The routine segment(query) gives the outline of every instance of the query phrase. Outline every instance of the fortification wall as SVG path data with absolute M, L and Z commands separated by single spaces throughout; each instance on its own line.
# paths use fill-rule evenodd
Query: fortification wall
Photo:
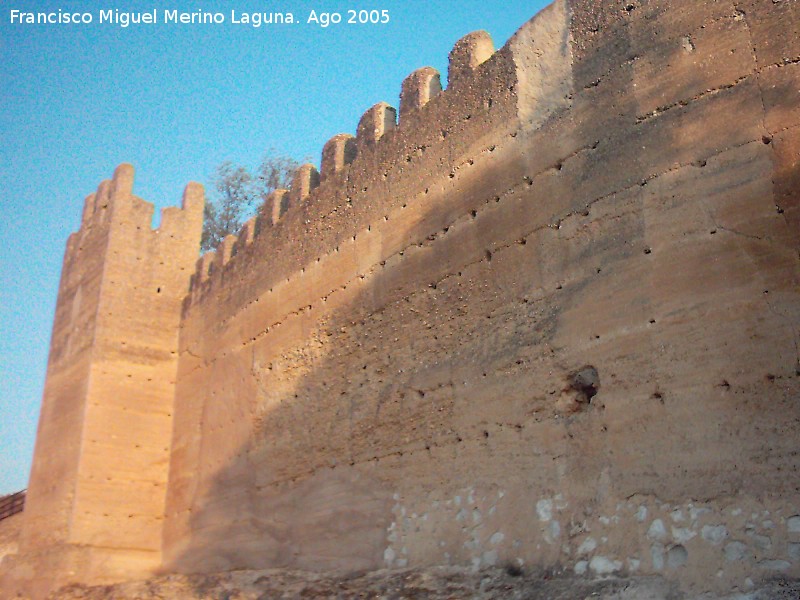
M 161 563 L 161 539 L 172 428 L 172 411 L 181 307 L 195 261 L 202 222 L 203 190 L 197 183 L 187 186 L 182 209 L 164 209 L 158 230 L 151 229 L 153 206 L 132 194 L 133 168 L 124 164 L 86 200 L 80 229 L 69 237 L 61 280 L 33 466 L 22 524 L 18 556 L 3 561 L 3 591 L 22 591 L 37 598 L 68 582 L 109 582 L 150 575 Z
M 305 167 L 288 193 L 275 193 L 261 219 L 199 261 L 183 316 L 164 542 L 164 570 L 187 572 L 272 567 L 360 569 L 440 564 L 565 566 L 578 573 L 657 572 L 701 588 L 729 589 L 776 573 L 800 575 L 800 498 L 797 491 L 798 379 L 798 183 L 800 51 L 797 2 L 597 2 L 559 0 L 526 25 L 490 58 L 485 34 L 473 34 L 455 46 L 448 89 L 439 93 L 434 71 L 418 70 L 403 83 L 399 126 L 390 108 L 379 104 L 364 115 L 354 139 L 338 135 L 323 151 L 321 172 Z
M 381 102 L 366 112 L 353 135 L 339 134 L 324 146 L 319 169 L 305 164 L 290 189 L 276 192 L 243 231 L 196 261 L 203 205 L 201 187 L 187 186 L 182 209 L 166 209 L 158 230 L 151 230 L 152 206 L 132 194 L 133 170 L 125 164 L 87 200 L 82 225 L 67 245 L 34 462 L 17 554 L 3 557 L 0 590 L 38 597 L 66 582 L 100 583 L 143 577 L 155 570 L 193 573 L 246 568 L 365 569 L 439 565 L 562 567 L 579 574 L 658 573 L 697 590 L 732 590 L 775 575 L 800 576 L 800 503 L 796 441 L 800 432 L 800 301 L 800 7 L 796 1 L 557 1 L 531 20 L 497 53 L 483 31 L 462 38 L 452 50 L 446 91 L 434 69 L 420 68 L 403 81 L 399 111 Z

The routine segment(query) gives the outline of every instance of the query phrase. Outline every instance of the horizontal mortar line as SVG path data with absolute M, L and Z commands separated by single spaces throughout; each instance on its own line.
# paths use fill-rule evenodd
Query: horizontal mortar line
M 305 308 L 301 308 L 287 313 L 278 320 L 267 326 L 267 328 L 258 333 L 255 337 L 243 342 L 241 346 L 245 347 L 258 341 L 264 336 L 269 334 L 272 329 L 279 327 L 287 320 L 292 317 L 296 317 L 305 312 Z M 360 280 L 365 281 L 367 277 L 371 278 L 379 269 L 385 268 L 383 264 L 377 263 L 364 273 L 364 277 L 359 275 L 349 280 L 328 292 L 323 298 L 328 298 L 338 292 L 343 291 L 352 284 L 356 283 Z M 385 263 L 394 258 L 415 247 L 422 247 L 425 241 L 409 244 L 393 254 L 388 256 L 385 260 L 381 261 Z M 522 189 L 530 185 L 525 178 L 523 182 L 506 190 L 502 195 L 512 195 L 518 189 Z M 445 227 L 449 228 L 461 220 L 473 219 L 468 215 L 461 215 Z M 435 235 L 434 240 L 446 234 L 439 230 Z M 493 199 L 488 199 L 483 204 L 490 204 Z M 223 322 L 223 325 L 231 321 L 235 316 Z M 432 244 L 433 240 L 426 240 L 428 244 Z M 211 359 L 211 362 L 215 361 L 217 357 Z M 313 307 L 313 304 L 305 306 Z
M 538 226 L 524 233 L 520 237 L 527 237 L 549 228 L 559 229 L 563 221 L 579 215 L 586 209 L 615 195 L 640 187 L 648 182 L 673 172 L 696 164 L 697 160 L 681 163 L 665 171 L 649 176 L 638 183 L 634 183 L 626 187 L 610 192 L 587 203 L 581 211 L 570 211 L 556 218 L 550 223 Z M 513 194 L 519 189 L 524 189 L 553 167 L 543 169 L 531 178 L 524 179 L 523 183 L 510 187 L 503 194 L 503 198 Z M 410 299 L 423 292 L 418 291 L 388 303 L 369 315 L 373 316 L 381 314 L 390 307 Z M 761 141 L 751 140 L 746 142 L 727 147 L 698 160 L 706 160 L 738 148 Z M 244 341 L 243 346 L 248 346 L 268 335 L 269 331 L 260 331 L 256 338 Z M 492 247 L 495 253 L 515 246 L 519 242 L 515 241 Z M 267 329 L 281 326 L 287 317 L 298 316 L 302 312 L 292 311 Z M 479 264 L 488 260 L 484 257 L 462 265 L 462 269 Z M 433 283 L 437 285 L 457 275 L 451 272 Z M 330 295 L 337 292 L 360 279 L 360 277 L 350 280 L 338 289 L 332 291 Z M 388 258 L 392 258 L 419 244 L 411 244 Z M 587 146 L 572 153 L 567 159 L 575 156 L 592 147 Z M 377 269 L 379 265 L 375 265 L 366 273 L 370 278 Z M 466 215 L 461 215 L 448 226 L 448 228 L 462 219 L 466 219 Z M 219 357 L 210 358 L 205 365 L 213 364 Z M 491 198 L 483 204 L 492 203 Z M 446 235 L 438 231 L 437 236 Z
M 772 137 L 800 128 L 800 123 L 785 127 L 772 131 L 765 128 L 770 137 Z
M 319 471 L 332 470 L 341 466 L 353 467 L 367 464 L 374 461 L 381 460 L 395 456 L 413 455 L 419 452 L 428 452 L 432 449 L 447 449 L 465 442 L 472 441 L 480 445 L 485 440 L 481 430 L 489 424 L 474 423 L 468 428 L 479 434 L 472 438 L 465 438 L 459 431 L 451 430 L 443 433 L 438 431 L 435 439 L 428 442 L 424 437 L 417 440 L 423 442 L 423 447 L 396 450 L 380 454 L 374 454 L 370 458 L 358 460 L 350 459 L 336 465 L 327 465 L 323 464 L 292 476 L 273 480 L 264 485 L 256 486 L 258 491 L 298 480 L 302 478 L 313 476 Z M 508 424 L 507 428 L 518 432 L 527 426 L 521 424 Z M 502 429 L 505 427 L 501 424 L 495 423 Z M 534 423 L 540 423 L 542 420 L 535 420 Z M 542 454 L 536 453 L 539 457 Z
M 486 153 L 490 153 L 502 148 L 501 144 L 493 144 L 482 149 L 477 152 L 476 156 L 480 156 Z M 453 172 L 458 170 L 475 159 L 471 158 L 463 161 L 452 168 Z M 338 213 L 338 207 L 321 216 L 321 219 L 329 218 L 333 215 Z M 418 191 L 408 196 L 413 199 L 420 196 L 424 196 L 423 191 Z M 413 160 L 410 162 L 405 164 L 413 164 Z M 403 162 L 399 162 L 398 164 L 402 166 Z M 372 223 L 367 225 L 371 228 Z
M 603 74 L 594 79 L 588 84 L 584 85 L 581 91 L 586 91 L 597 87 L 604 81 L 617 71 L 622 68 L 634 65 L 637 61 L 641 60 L 641 56 L 634 54 L 624 61 L 610 68 Z M 574 92 L 568 96 L 573 99 L 575 95 Z
M 92 543 L 94 544 L 77 544 L 73 543 L 69 545 L 79 548 L 91 550 L 94 549 L 108 550 L 129 552 L 133 551 L 134 552 L 150 554 L 158 554 L 161 552 L 156 549 L 146 549 L 131 547 L 108 546 Z M 158 519 L 158 520 L 162 520 L 163 516 Z
M 561 223 L 569 218 L 580 215 L 584 211 L 570 211 L 557 219 L 555 224 L 546 224 L 538 226 L 520 236 L 526 237 L 549 228 L 560 228 Z M 599 202 L 606 200 L 616 195 L 642 186 L 642 183 L 634 183 L 627 187 L 608 193 L 589 202 L 585 205 L 584 210 Z M 389 303 L 383 307 L 370 314 L 370 316 L 381 314 L 389 307 L 406 301 L 424 291 L 417 291 Z M 697 161 L 693 161 L 684 164 L 680 164 L 661 173 L 651 176 L 643 181 L 649 181 L 680 169 L 693 165 Z M 710 158 L 741 147 L 758 142 L 758 140 L 752 140 L 744 143 L 728 147 L 707 157 Z M 519 242 L 515 241 L 492 247 L 495 253 L 515 246 Z M 463 265 L 462 269 L 488 261 L 485 257 Z M 446 280 L 458 276 L 454 273 L 449 273 L 434 283 L 438 284 Z M 509 188 L 515 190 L 517 188 Z
M 587 90 L 597 86 L 603 81 L 613 74 L 617 70 L 623 67 L 630 66 L 643 59 L 643 56 L 639 54 L 634 54 L 624 61 L 614 66 L 598 77 L 591 83 L 583 87 L 583 90 Z M 728 20 L 736 20 L 737 15 L 729 14 L 707 20 L 696 26 L 690 33 L 692 33 L 718 23 Z M 660 44 L 665 46 L 680 39 L 680 37 L 688 37 L 688 33 L 682 36 L 670 39 Z
M 531 186 L 533 180 L 550 170 L 557 169 L 565 163 L 586 151 L 596 149 L 600 142 L 598 142 L 578 148 L 563 158 L 558 160 L 553 164 L 543 168 L 533 176 L 524 176 L 522 180 Z M 429 235 L 423 240 L 411 243 L 400 250 L 382 260 L 380 265 L 397 256 L 414 247 L 424 247 L 432 244 L 442 233 L 446 235 L 447 231 L 438 231 Z M 336 291 L 343 290 L 357 280 L 354 278 L 330 290 L 321 298 L 324 302 Z M 248 303 L 233 316 L 223 321 L 220 325 L 225 326 L 244 310 L 259 302 L 255 300 Z M 461 221 L 468 221 L 472 216 L 461 215 L 442 228 L 447 230 Z M 519 184 L 506 189 L 500 196 L 513 195 L 518 187 L 523 187 Z M 363 274 L 358 274 L 358 279 L 364 280 L 367 276 L 372 274 L 376 269 L 376 264 Z M 494 152 L 499 146 L 493 145 L 479 152 L 483 154 Z M 291 311 L 272 326 L 280 325 L 286 316 L 296 315 L 297 311 Z M 484 205 L 490 204 L 494 196 L 484 201 Z M 465 164 L 474 159 L 469 159 L 461 164 Z M 419 192 L 416 196 L 424 195 Z M 373 226 L 369 223 L 368 227 Z
M 493 144 L 481 150 L 475 155 L 479 160 L 482 155 L 490 154 L 503 147 L 498 144 Z M 220 325 L 224 327 L 225 326 L 244 310 L 257 303 L 257 300 L 252 300 L 243 307 L 233 316 L 221 322 Z M 455 173 L 466 165 L 474 166 L 477 158 L 470 158 L 465 160 L 453 169 L 454 174 Z M 420 202 L 425 203 L 425 197 L 428 196 L 427 192 L 420 191 L 409 197 L 413 200 L 417 198 L 421 198 Z M 374 225 L 376 232 L 379 231 L 379 227 L 373 223 L 368 223 L 366 231 L 371 232 Z M 326 300 L 333 292 L 337 291 L 337 288 L 333 288 L 326 293 L 322 300 Z M 411 244 L 400 251 L 401 252 L 407 250 L 415 244 Z M 385 257 L 384 262 L 395 256 L 395 254 Z M 345 285 L 350 285 L 355 279 L 345 282 Z M 567 160 L 577 153 L 573 153 L 563 160 Z M 302 267 L 302 273 L 309 267 Z M 459 217 L 453 223 L 455 223 L 461 218 Z M 286 281 L 287 285 L 292 282 Z M 332 254 L 328 253 L 326 256 L 330 256 Z M 344 240 L 344 242 L 348 242 L 350 240 Z M 295 278 L 290 276 L 290 280 Z M 364 277 L 359 276 L 359 278 L 364 279 Z M 446 226 L 449 227 L 453 225 L 451 224 Z M 456 184 L 454 180 L 452 184 Z M 376 222 L 380 224 L 380 220 Z M 362 228 L 362 236 L 364 230 Z M 352 240 L 355 241 L 355 236 Z M 293 273 L 296 274 L 297 270 Z M 283 281 L 280 282 L 282 285 Z M 396 209 L 396 211 L 401 209 Z
M 636 117 L 636 125 L 640 124 L 658 117 L 676 108 L 682 108 L 699 101 L 719 95 L 720 93 L 731 89 L 753 76 L 759 73 L 755 70 L 746 75 L 738 78 L 733 83 L 724 85 L 717 88 L 707 90 L 689 99 L 682 100 L 654 109 L 652 112 L 642 115 Z
M 800 56 L 790 58 L 785 58 L 779 62 L 769 64 L 759 68 L 757 72 L 760 73 L 773 69 L 779 69 L 784 67 L 793 65 L 800 64 Z
M 491 144 L 476 151 L 475 156 L 464 160 L 452 169 L 451 173 L 455 174 L 460 169 L 467 165 L 472 166 L 486 154 L 490 154 L 505 147 L 498 143 L 495 144 Z M 201 283 L 202 288 L 200 293 L 206 292 L 210 291 L 212 281 L 211 277 Z M 409 196 L 412 200 L 420 197 L 424 199 L 427 194 L 427 190 L 425 191 L 419 191 Z M 325 219 L 338 212 L 338 207 L 321 216 L 320 220 Z M 223 270 L 232 262 L 235 257 L 233 257 L 223 266 Z M 371 231 L 371 227 L 375 224 L 371 223 L 367 223 L 367 231 Z M 247 306 L 252 304 L 255 302 L 250 302 Z M 377 223 L 381 223 L 379 219 Z M 193 295 L 189 294 L 190 298 Z M 511 137 L 517 137 L 515 135 Z

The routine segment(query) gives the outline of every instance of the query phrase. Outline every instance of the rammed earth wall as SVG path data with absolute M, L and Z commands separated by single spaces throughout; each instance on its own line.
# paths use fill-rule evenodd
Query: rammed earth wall
M 454 47 L 446 91 L 436 71 L 422 68 L 403 82 L 399 113 L 382 103 L 366 112 L 354 136 L 338 135 L 323 150 L 320 170 L 304 166 L 289 192 L 275 192 L 262 216 L 199 260 L 183 291 L 171 416 L 172 430 L 162 536 L 152 540 L 165 572 L 206 572 L 245 568 L 360 569 L 447 564 L 564 567 L 578 574 L 657 573 L 697 591 L 743 589 L 764 577 L 800 575 L 800 496 L 798 492 L 800 265 L 800 7 L 796 1 L 558 1 L 536 16 L 496 53 L 485 33 L 470 34 Z M 88 516 L 80 530 L 102 533 L 104 520 Z M 46 469 L 38 448 L 35 469 Z
M 657 572 L 703 588 L 730 589 L 762 576 L 799 573 L 797 468 L 798 326 L 797 129 L 800 72 L 797 3 L 556 2 L 520 30 L 505 47 L 489 57 L 484 36 L 476 34 L 456 46 L 447 90 L 438 94 L 438 74 L 425 68 L 404 81 L 397 127 L 390 109 L 379 105 L 363 119 L 353 143 L 355 159 L 335 170 L 324 161 L 319 185 L 311 168 L 300 176 L 273 226 L 250 224 L 244 236 L 201 260 L 184 311 L 165 537 L 165 568 L 187 572 L 270 566 L 359 569 L 445 564 L 564 565 L 578 573 Z

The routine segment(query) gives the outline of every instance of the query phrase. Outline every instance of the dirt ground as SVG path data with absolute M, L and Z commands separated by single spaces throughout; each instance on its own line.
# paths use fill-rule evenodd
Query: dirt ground
M 439 568 L 420 570 L 379 571 L 370 573 L 342 574 L 316 574 L 287 570 L 241 571 L 210 575 L 168 575 L 145 581 L 108 586 L 69 586 L 51 595 L 50 599 L 85 600 L 213 600 L 258 600 L 315 598 L 395 600 L 496 599 L 555 600 L 797 600 L 800 596 L 800 581 L 779 579 L 755 583 L 752 589 L 737 591 L 725 596 L 685 593 L 675 584 L 658 577 L 644 577 L 588 579 L 557 572 L 526 573 L 510 566 L 505 569 L 488 569 L 476 573 L 461 568 Z

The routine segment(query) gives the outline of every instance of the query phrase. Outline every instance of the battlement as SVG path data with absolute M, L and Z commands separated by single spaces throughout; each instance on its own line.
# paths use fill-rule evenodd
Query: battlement
M 154 212 L 154 205 L 138 197 L 133 194 L 134 174 L 134 167 L 128 163 L 117 166 L 111 179 L 102 181 L 95 192 L 86 197 L 79 229 L 73 235 L 80 237 L 85 236 L 90 230 L 102 227 L 117 218 L 118 222 L 124 219 L 137 229 L 150 230 L 158 234 L 172 236 L 179 234 L 186 221 L 202 214 L 204 203 L 204 192 L 202 184 L 190 182 L 184 190 L 180 207 L 166 207 L 161 209 L 159 224 L 157 228 L 152 228 L 152 219 Z
M 267 287 L 287 278 L 324 254 L 334 252 L 339 244 L 409 199 L 426 191 L 418 173 L 427 173 L 430 178 L 453 176 L 454 169 L 440 157 L 461 154 L 498 130 L 510 131 L 518 127 L 516 86 L 517 78 L 511 45 L 496 53 L 491 38 L 484 30 L 465 35 L 456 43 L 449 56 L 448 89 L 442 89 L 440 74 L 429 66 L 412 72 L 401 84 L 399 119 L 397 110 L 383 101 L 363 113 L 354 135 L 343 133 L 331 138 L 322 148 L 319 172 L 312 164 L 300 166 L 289 190 L 274 191 L 260 210 L 256 221 L 250 222 L 239 235 L 245 241 L 226 240 L 213 252 L 197 261 L 186 308 L 201 300 L 225 281 L 236 280 L 237 266 L 269 255 L 272 277 L 262 284 Z M 403 199 L 391 191 L 400 187 L 409 187 L 409 194 Z
M 448 83 L 430 66 L 415 70 L 401 82 L 398 109 L 381 101 L 362 113 L 354 134 L 340 133 L 323 144 L 319 166 L 302 165 L 288 190 L 274 190 L 256 216 L 212 251 L 197 257 L 203 206 L 201 185 L 187 185 L 181 208 L 164 209 L 159 229 L 151 229 L 153 206 L 133 195 L 133 170 L 124 164 L 85 201 L 81 227 L 68 241 L 21 547 L 49 553 L 20 562 L 19 578 L 50 571 L 66 582 L 73 563 L 83 569 L 74 580 L 124 579 L 153 569 L 190 573 L 265 567 L 348 571 L 440 565 L 571 569 L 578 575 L 643 574 L 704 592 L 743 589 L 757 579 L 799 573 L 800 499 L 788 473 L 797 471 L 798 353 L 798 188 L 800 50 L 795 3 L 753 0 L 744 12 L 726 2 L 595 2 L 556 0 L 496 51 L 488 33 L 479 30 L 460 39 L 449 54 Z

